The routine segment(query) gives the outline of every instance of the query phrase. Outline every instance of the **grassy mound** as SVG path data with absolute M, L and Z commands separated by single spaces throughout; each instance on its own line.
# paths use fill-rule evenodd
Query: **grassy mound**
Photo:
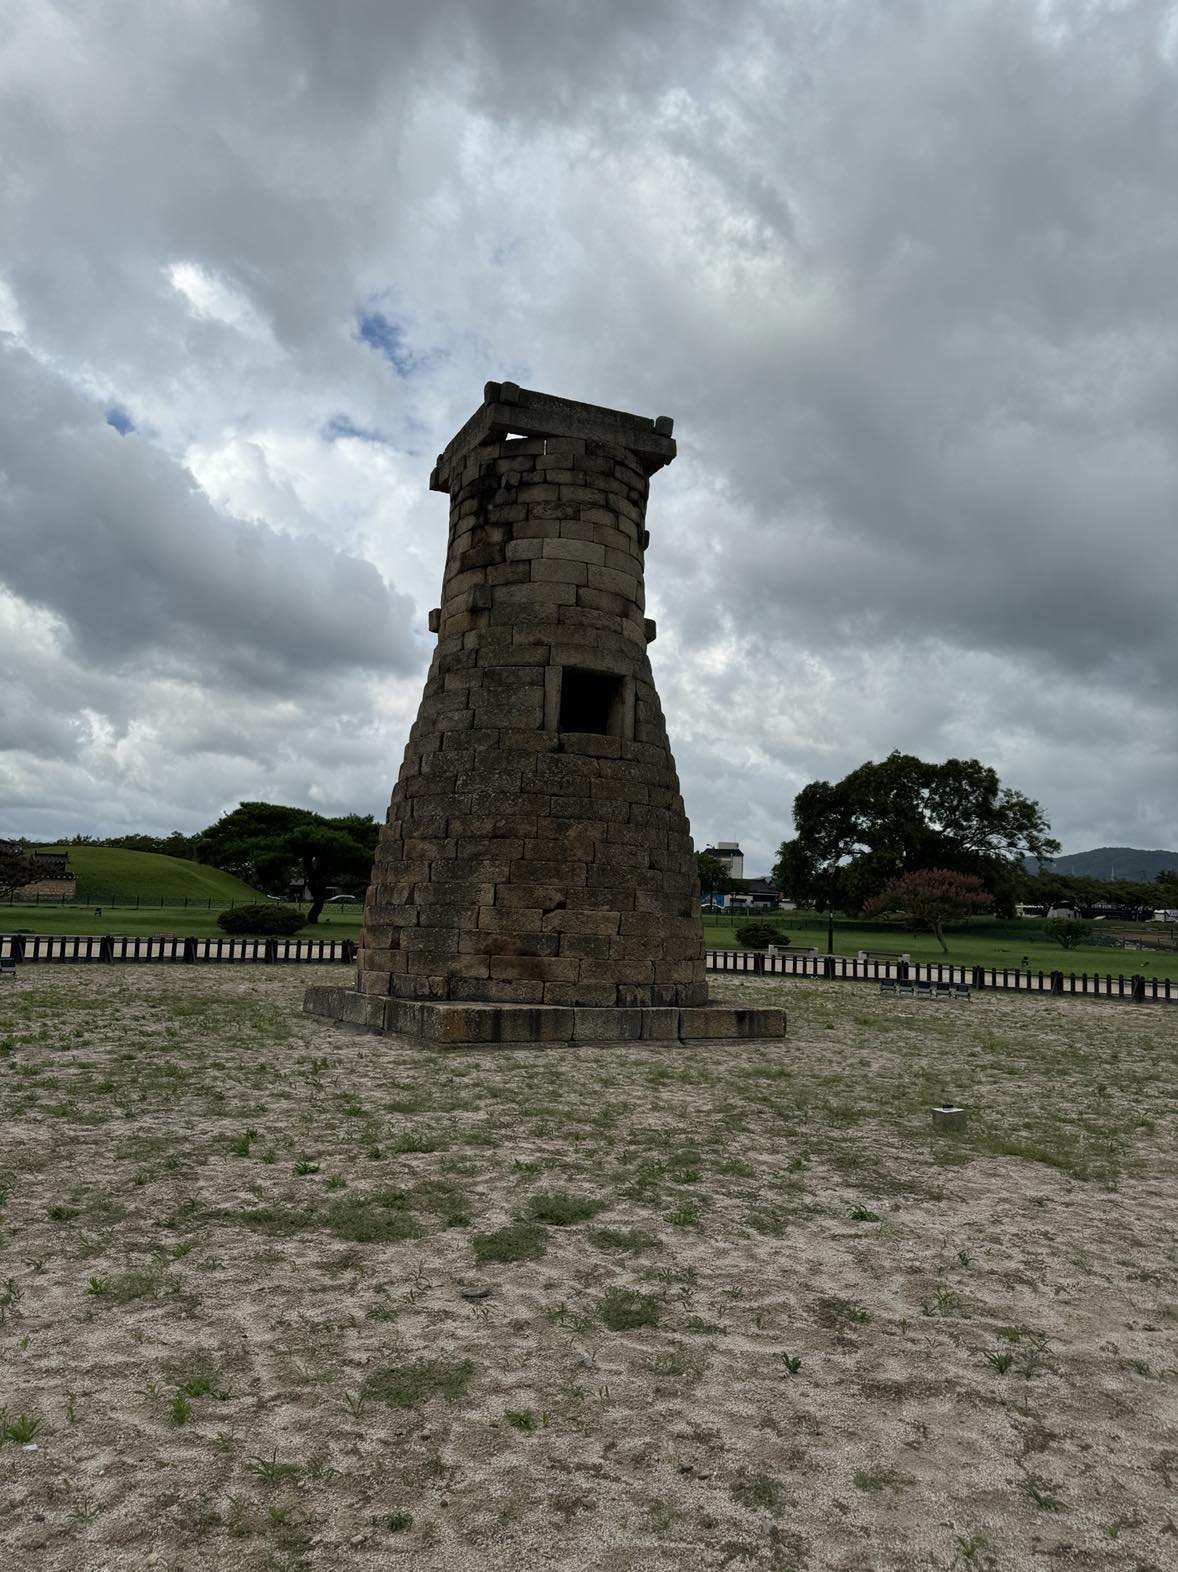
M 256 892 L 236 877 L 197 862 L 156 854 L 109 847 L 87 846 L 49 848 L 68 851 L 70 868 L 76 873 L 78 900 L 91 903 L 141 899 L 195 900 L 226 904 L 256 899 Z

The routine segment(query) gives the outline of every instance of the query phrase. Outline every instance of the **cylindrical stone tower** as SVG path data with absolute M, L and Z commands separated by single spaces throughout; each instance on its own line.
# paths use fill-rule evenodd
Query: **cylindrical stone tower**
M 429 617 L 438 642 L 376 854 L 359 955 L 358 991 L 311 989 L 307 1009 L 364 1024 L 452 1042 L 781 1035 L 781 1012 L 709 1009 L 693 843 L 646 651 L 655 627 L 644 615 L 645 512 L 650 474 L 675 458 L 670 419 L 651 420 L 490 382 L 482 406 L 440 456 L 430 486 L 450 495 L 449 539 L 441 607 Z

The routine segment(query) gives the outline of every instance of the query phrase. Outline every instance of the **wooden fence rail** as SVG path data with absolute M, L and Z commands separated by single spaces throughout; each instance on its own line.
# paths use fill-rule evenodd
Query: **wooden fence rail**
M 351 963 L 356 959 L 356 941 L 278 938 L 185 938 L 175 937 L 4 935 L 0 937 L 0 959 L 22 962 L 110 962 L 241 963 Z
M 1178 1003 L 1178 983 L 1167 978 L 1081 973 L 957 965 L 953 964 L 850 959 L 843 957 L 718 949 L 704 951 L 707 970 L 727 974 L 800 977 L 836 980 L 962 986 L 979 991 L 991 990 L 1124 1000 L 1134 1002 Z
M 792 977 L 865 982 L 963 986 L 975 991 L 1000 991 L 1145 1002 L 1178 1003 L 1178 983 L 1165 978 L 985 967 L 737 950 L 705 950 L 705 968 L 719 974 L 764 977 Z M 351 964 L 356 960 L 355 940 L 98 936 L 17 935 L 0 935 L 0 959 L 28 963 L 246 963 Z

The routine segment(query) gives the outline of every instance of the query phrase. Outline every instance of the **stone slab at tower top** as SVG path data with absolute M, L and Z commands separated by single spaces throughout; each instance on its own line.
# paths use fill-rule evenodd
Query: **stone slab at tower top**
M 439 638 L 376 853 L 360 948 L 357 991 L 312 989 L 306 1007 L 344 1020 L 449 1041 L 780 1035 L 781 1013 L 708 1009 L 696 867 L 690 833 L 647 651 L 656 629 L 645 616 L 644 573 L 648 478 L 676 456 L 669 418 L 652 419 L 491 382 L 481 405 L 439 456 L 430 485 L 450 496 L 449 532 L 441 602 L 428 621 Z

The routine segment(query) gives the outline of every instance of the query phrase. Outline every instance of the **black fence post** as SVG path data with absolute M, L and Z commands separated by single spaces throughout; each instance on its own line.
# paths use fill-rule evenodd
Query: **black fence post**
M 1050 974 L 1050 985 L 1049 990 L 1052 995 L 1063 994 L 1063 973 L 1059 970 L 1053 970 Z M 1040 988 L 1042 988 L 1042 974 L 1040 974 Z
M 1132 1001 L 1136 1003 L 1145 1002 L 1145 986 L 1146 980 L 1143 975 L 1135 974 L 1130 980 Z
M 183 962 L 190 964 L 194 964 L 197 960 L 196 941 L 195 937 L 190 936 L 185 938 L 183 950 Z

